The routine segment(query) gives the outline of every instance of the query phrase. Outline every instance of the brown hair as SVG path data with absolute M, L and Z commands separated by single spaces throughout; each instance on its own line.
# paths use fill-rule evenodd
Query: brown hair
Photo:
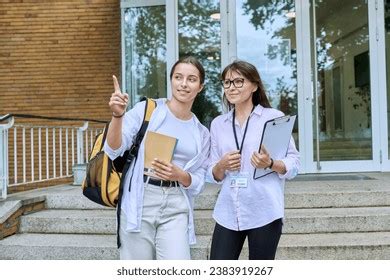
M 248 80 L 253 83 L 257 85 L 257 90 L 253 93 L 252 98 L 252 102 L 254 106 L 259 104 L 266 108 L 271 108 L 271 106 L 265 92 L 263 84 L 260 75 L 255 66 L 245 61 L 237 60 L 225 67 L 221 75 L 221 79 L 224 80 L 228 72 L 236 72 L 244 76 Z M 226 98 L 225 94 L 223 94 L 223 103 L 227 106 L 228 110 L 232 108 L 232 106 Z
M 170 74 L 170 79 L 172 79 L 174 71 L 177 65 L 181 63 L 191 64 L 197 68 L 199 72 L 200 76 L 200 84 L 203 85 L 205 80 L 205 71 L 202 65 L 195 57 L 191 56 L 188 56 L 181 58 L 172 66 Z

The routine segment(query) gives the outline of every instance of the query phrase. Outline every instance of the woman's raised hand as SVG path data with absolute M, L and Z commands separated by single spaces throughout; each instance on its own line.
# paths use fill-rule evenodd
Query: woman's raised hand
M 127 104 L 128 102 L 128 94 L 126 93 L 122 93 L 117 79 L 115 75 L 113 75 L 114 93 L 112 93 L 109 103 L 112 113 L 114 117 L 121 117 L 126 111 Z

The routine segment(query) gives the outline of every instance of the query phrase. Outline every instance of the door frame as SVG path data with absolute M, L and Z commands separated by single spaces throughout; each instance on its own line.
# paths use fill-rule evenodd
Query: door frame
M 166 56 L 167 90 L 167 98 L 171 97 L 170 81 L 169 74 L 171 68 L 178 58 L 178 14 L 177 12 L 178 8 L 178 4 L 177 0 L 172 1 L 162 0 L 121 0 L 120 4 L 121 14 L 121 56 L 122 60 L 121 67 L 121 71 L 122 77 L 125 77 L 125 70 L 126 72 L 125 63 L 125 56 L 124 19 L 125 13 L 124 9 L 129 8 L 143 7 L 158 6 L 165 6 L 166 14 L 166 20 L 165 24 L 166 34 Z M 125 79 L 121 79 L 121 83 L 122 89 L 126 89 Z
M 386 55 L 384 13 L 384 0 L 368 1 L 369 40 L 370 58 L 372 142 L 373 160 L 341 161 L 314 161 L 314 147 L 313 142 L 315 130 L 313 126 L 313 105 L 315 94 L 313 83 L 314 72 L 311 65 L 313 53 L 311 40 L 310 7 L 310 0 L 295 0 L 296 20 L 297 62 L 298 118 L 299 148 L 301 156 L 301 168 L 300 173 L 354 172 L 367 171 L 390 171 L 390 165 L 388 143 L 388 129 L 386 69 Z M 166 64 L 168 73 L 179 56 L 178 35 L 178 1 L 154 0 L 121 0 L 122 61 L 124 57 L 124 43 L 123 32 L 124 8 L 145 6 L 162 5 L 166 6 L 167 54 Z M 237 58 L 236 4 L 236 0 L 220 0 L 221 24 L 221 69 Z M 170 85 L 167 89 L 167 98 L 171 97 Z M 125 64 L 122 63 L 122 78 L 125 73 Z M 167 76 L 167 84 L 170 84 L 169 74 Z M 124 79 L 122 79 L 122 88 L 124 88 Z
M 313 108 L 316 92 L 313 82 L 316 72 L 312 69 L 313 45 L 311 41 L 310 7 L 310 0 L 295 0 L 296 20 L 297 62 L 298 118 L 299 148 L 301 156 L 301 168 L 300 173 L 354 172 L 367 171 L 390 171 L 390 164 L 387 145 L 388 141 L 387 121 L 386 74 L 384 16 L 384 0 L 368 1 L 369 40 L 370 58 L 371 104 L 372 147 L 373 155 L 372 160 L 321 161 L 314 161 L 314 152 L 319 153 L 319 150 L 314 151 L 314 133 L 319 134 L 318 129 L 313 128 L 313 119 L 315 115 Z M 222 68 L 237 58 L 236 21 L 236 0 L 231 0 L 221 1 L 222 53 Z
M 368 1 L 369 42 L 370 58 L 370 73 L 371 95 L 371 112 L 372 142 L 372 160 L 356 160 L 334 161 L 314 161 L 314 151 L 319 156 L 319 149 L 314 150 L 313 139 L 314 132 L 317 134 L 317 142 L 319 138 L 318 121 L 313 129 L 313 119 L 316 113 L 313 110 L 313 105 L 316 101 L 315 77 L 316 73 L 316 69 L 312 69 L 311 60 L 316 51 L 313 42 L 310 42 L 311 27 L 310 20 L 310 0 L 300 0 L 301 8 L 301 19 L 306 24 L 301 25 L 297 37 L 298 42 L 302 40 L 306 45 L 306 49 L 311 49 L 310 58 L 303 62 L 302 68 L 304 72 L 305 77 L 311 77 L 311 79 L 305 79 L 301 81 L 304 85 L 305 99 L 303 103 L 305 114 L 305 120 L 299 120 L 303 123 L 304 133 L 304 139 L 301 138 L 307 145 L 300 145 L 300 149 L 305 155 L 305 166 L 303 173 L 349 172 L 370 171 L 377 171 L 381 169 L 380 156 L 382 152 L 381 141 L 381 120 L 379 112 L 378 104 L 380 104 L 379 95 L 380 91 L 378 85 L 378 46 L 376 38 L 377 26 L 375 19 L 377 16 L 377 7 L 374 1 Z M 300 48 L 304 48 L 302 43 Z M 297 14 L 297 19 L 299 18 L 299 14 Z M 301 49 L 301 56 L 303 49 Z
M 372 145 L 373 156 L 372 160 L 318 161 L 314 161 L 314 152 L 319 152 L 319 150 L 314 151 L 314 133 L 316 133 L 318 138 L 318 123 L 313 128 L 313 120 L 316 114 L 313 110 L 313 105 L 315 101 L 316 91 L 313 80 L 315 78 L 316 70 L 312 68 L 312 59 L 315 53 L 314 47 L 310 37 L 311 32 L 310 15 L 310 0 L 296 0 L 297 14 L 297 48 L 297 52 L 301 56 L 298 60 L 298 99 L 299 127 L 300 143 L 299 147 L 303 164 L 302 165 L 301 173 L 355 172 L 384 170 L 381 164 L 381 156 L 385 152 L 387 153 L 387 115 L 383 114 L 386 112 L 386 90 L 382 81 L 387 79 L 379 76 L 386 73 L 384 64 L 380 69 L 378 63 L 385 60 L 379 50 L 381 44 L 377 39 L 381 23 L 384 29 L 384 23 L 380 22 L 381 15 L 383 16 L 383 9 L 381 14 L 375 1 L 368 1 L 369 42 L 370 58 L 371 109 Z M 382 43 L 382 48 L 384 48 L 384 43 Z
M 381 171 L 390 171 L 390 158 L 388 144 L 389 146 L 388 115 L 388 110 L 390 110 L 387 105 L 387 90 L 386 49 L 385 10 L 384 5 L 384 0 L 375 0 L 375 9 L 372 16 L 375 18 L 376 36 L 376 50 L 375 57 L 377 73 L 377 87 L 379 107 L 378 111 L 380 123 L 379 124 L 379 128 L 381 132 L 380 137 L 380 155 Z M 375 111 L 373 107 L 371 111 Z

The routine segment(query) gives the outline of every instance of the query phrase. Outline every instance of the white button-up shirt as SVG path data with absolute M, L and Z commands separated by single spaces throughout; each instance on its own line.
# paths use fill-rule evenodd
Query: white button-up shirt
M 226 172 L 225 177 L 221 182 L 216 182 L 212 174 L 212 169 L 221 158 L 227 153 L 237 149 L 232 126 L 233 117 L 231 111 L 214 119 L 211 125 L 210 131 L 211 135 L 211 142 L 210 161 L 208 169 L 208 177 L 211 182 L 223 184 L 214 209 L 213 216 L 217 223 L 231 230 L 244 230 L 256 228 L 263 226 L 279 218 L 284 218 L 284 191 L 285 179 L 291 179 L 297 175 L 300 164 L 299 155 L 292 137 L 291 137 L 286 157 L 273 160 L 282 160 L 286 167 L 287 172 L 282 175 L 274 172 L 270 174 L 255 180 L 253 178 L 254 168 L 251 164 L 250 160 L 254 151 L 258 151 L 265 122 L 284 115 L 283 113 L 275 109 L 263 107 L 259 104 L 251 114 L 247 131 L 241 155 L 241 172 L 248 172 L 248 187 L 230 187 L 229 172 Z M 246 124 L 245 122 L 240 128 L 237 119 L 235 123 L 238 143 L 241 144 Z
M 189 217 L 188 232 L 190 245 L 195 244 L 196 242 L 194 226 L 193 213 L 194 197 L 200 193 L 203 189 L 207 168 L 210 145 L 210 134 L 206 127 L 203 126 L 195 116 L 197 130 L 194 132 L 196 145 L 196 156 L 185 165 L 183 169 L 189 173 L 191 177 L 191 184 L 188 188 L 181 187 L 182 192 L 186 198 L 189 210 Z M 145 137 L 140 146 L 137 159 L 130 167 L 125 178 L 121 209 L 125 214 L 127 218 L 127 224 L 123 225 L 128 232 L 140 232 L 141 228 L 141 224 L 144 190 L 144 183 L 143 179 L 144 169 L 144 148 Z M 126 150 L 129 150 L 138 131 L 141 126 L 145 110 L 145 102 L 139 102 L 129 111 L 125 114 L 122 126 L 122 142 L 120 148 L 113 150 L 105 141 L 104 150 L 111 160 L 123 155 Z M 148 127 L 147 131 L 156 131 L 164 121 L 167 115 L 167 107 L 163 106 L 166 99 L 156 99 L 157 106 L 152 115 Z M 129 192 L 130 181 L 131 179 L 131 191 Z

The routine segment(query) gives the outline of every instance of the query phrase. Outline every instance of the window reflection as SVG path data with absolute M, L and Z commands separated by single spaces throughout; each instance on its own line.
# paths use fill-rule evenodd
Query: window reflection
M 369 56 L 368 9 L 366 1 L 362 0 L 334 1 L 317 1 L 311 0 L 311 7 L 312 40 L 315 44 L 316 57 L 313 55 L 313 67 L 317 74 L 317 83 L 314 87 L 317 94 L 317 100 L 313 107 L 313 111 L 318 116 L 314 120 L 313 126 L 315 143 L 314 150 L 315 152 L 319 141 L 319 156 L 320 161 L 333 160 L 353 160 L 372 159 L 371 103 Z M 317 160 L 318 156 L 314 151 L 314 160 Z M 319 130 L 317 134 L 317 125 Z
M 221 59 L 221 48 L 220 37 L 221 39 L 220 10 L 219 1 L 215 0 L 201 0 L 197 1 L 181 0 L 178 3 L 178 20 L 179 42 L 179 57 L 190 55 L 195 56 L 202 64 L 206 72 L 205 87 L 201 94 L 196 97 L 193 107 L 193 111 L 204 125 L 209 126 L 213 118 L 221 113 L 221 87 L 220 83 Z
M 125 10 L 124 19 L 125 55 L 125 77 L 126 89 L 131 98 L 131 105 L 133 105 L 143 97 L 151 97 L 153 98 L 166 97 L 166 40 L 165 6 L 152 6 L 146 7 L 129 8 Z
M 243 59 L 253 64 L 258 68 L 268 95 L 271 105 L 287 114 L 296 115 L 298 110 L 297 103 L 297 82 L 295 18 L 295 4 L 293 0 L 281 1 L 242 1 L 236 1 L 237 47 L 237 53 L 238 59 Z M 293 134 L 296 141 L 298 140 L 298 124 L 296 123 Z

